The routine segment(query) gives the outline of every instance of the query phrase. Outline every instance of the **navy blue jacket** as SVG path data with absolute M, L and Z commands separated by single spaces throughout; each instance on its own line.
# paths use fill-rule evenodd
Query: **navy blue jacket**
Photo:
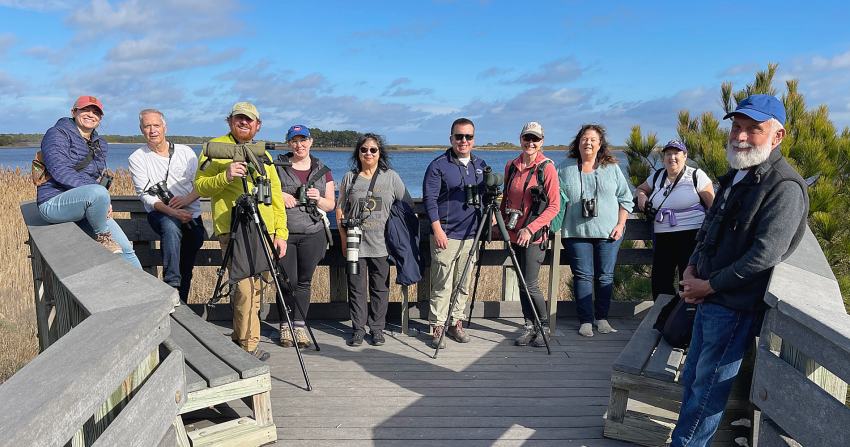
M 92 142 L 99 142 L 100 150 L 96 150 L 93 160 L 80 172 L 75 171 L 74 167 L 88 155 L 89 149 L 86 141 L 81 135 L 72 118 L 66 117 L 58 120 L 56 124 L 46 132 L 41 143 L 41 148 L 47 170 L 53 178 L 37 188 L 37 203 L 40 204 L 59 194 L 77 187 L 97 183 L 101 173 L 106 167 L 105 157 L 108 149 L 106 141 L 93 130 L 91 137 Z
M 479 188 L 479 194 L 483 196 L 485 188 L 483 174 L 483 170 L 487 165 L 483 160 L 472 155 L 469 165 L 465 167 L 458 162 L 451 147 L 444 154 L 438 157 L 429 164 L 423 180 L 423 203 L 430 223 L 439 221 L 448 238 L 458 240 L 473 239 L 481 215 L 481 211 L 466 205 L 466 194 L 464 188 L 465 184 L 477 184 Z
M 385 233 L 388 251 L 388 258 L 396 267 L 397 276 L 396 283 L 403 285 L 411 285 L 417 283 L 423 278 L 425 267 L 419 247 L 420 237 L 420 229 L 419 220 L 406 202 L 396 200 L 392 205 L 386 227 Z

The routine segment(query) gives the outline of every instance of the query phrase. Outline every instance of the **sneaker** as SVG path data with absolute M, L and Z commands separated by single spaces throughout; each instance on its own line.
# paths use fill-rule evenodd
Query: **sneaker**
M 522 333 L 519 337 L 515 339 L 515 346 L 525 346 L 536 338 L 537 333 L 536 332 L 533 324 L 529 322 L 526 322 Z
M 256 350 L 250 352 L 252 355 L 261 361 L 265 362 L 270 356 L 270 353 L 266 352 L 262 350 L 258 347 L 254 349 Z
M 618 332 L 616 330 L 612 328 L 607 320 L 594 320 L 593 324 L 597 326 L 599 333 L 605 334 L 614 332 Z
M 468 343 L 470 340 L 469 334 L 468 336 L 463 329 L 463 320 L 457 320 L 454 325 L 450 326 L 446 334 L 454 339 L 460 343 Z
M 364 334 L 359 332 L 355 332 L 347 343 L 350 346 L 357 347 L 362 345 L 364 338 Z
M 110 251 L 115 254 L 122 254 L 123 252 L 121 248 L 118 244 L 113 238 L 110 231 L 107 231 L 96 235 L 95 240 Z
M 293 347 L 295 344 L 294 340 L 293 340 L 289 325 L 284 324 L 280 326 L 280 347 Z
M 372 332 L 371 334 L 372 338 L 372 344 L 375 346 L 380 346 L 385 344 L 385 339 L 383 334 L 381 330 L 376 332 Z
M 444 340 L 441 344 L 440 339 L 442 336 L 444 330 L 444 326 L 435 326 L 433 333 L 433 337 L 431 345 L 433 348 L 444 349 L 446 348 L 446 344 Z
M 592 337 L 593 335 L 592 323 L 582 323 L 578 332 L 578 333 L 583 336 L 588 337 Z
M 295 325 L 295 336 L 297 344 L 299 348 L 307 348 L 311 346 L 311 342 L 306 329 L 304 326 L 299 326 Z
M 534 347 L 546 347 L 546 343 L 550 341 L 550 329 L 548 325 L 544 323 L 542 327 L 543 328 L 542 332 L 538 332 L 536 338 L 533 340 L 532 345 Z

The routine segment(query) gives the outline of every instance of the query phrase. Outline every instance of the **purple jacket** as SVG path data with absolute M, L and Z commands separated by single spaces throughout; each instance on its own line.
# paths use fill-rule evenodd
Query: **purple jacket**
M 74 188 L 90 184 L 96 184 L 102 171 L 106 168 L 105 158 L 108 150 L 106 141 L 93 130 L 91 137 L 93 143 L 99 143 L 100 149 L 95 149 L 94 159 L 80 172 L 75 171 L 74 167 L 88 155 L 89 149 L 87 142 L 80 134 L 78 129 L 72 118 L 65 117 L 58 120 L 54 126 L 47 131 L 41 142 L 41 149 L 44 157 L 46 168 L 53 178 L 37 188 L 37 201 L 39 205 L 57 195 Z
M 478 185 L 479 194 L 483 195 L 485 188 L 482 169 L 488 165 L 482 160 L 472 155 L 469 165 L 465 167 L 458 162 L 451 148 L 431 162 L 426 170 L 423 182 L 423 203 L 430 223 L 439 221 L 448 238 L 458 240 L 473 239 L 481 215 L 481 211 L 466 205 L 466 194 L 463 185 L 470 184 Z

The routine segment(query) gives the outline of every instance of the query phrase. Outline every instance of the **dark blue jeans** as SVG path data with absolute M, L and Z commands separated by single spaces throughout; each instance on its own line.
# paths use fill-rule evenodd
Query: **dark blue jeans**
M 191 229 L 181 223 L 178 219 L 156 211 L 151 211 L 147 216 L 148 221 L 152 228 L 161 238 L 160 249 L 163 262 L 163 281 L 179 290 L 180 299 L 187 302 L 190 289 L 195 258 L 204 241 L 204 227 L 200 217 L 194 219 L 196 226 Z
M 610 307 L 613 287 L 613 274 L 619 248 L 623 238 L 613 241 L 608 239 L 586 238 L 566 238 L 562 241 L 568 257 L 573 276 L 574 295 L 579 323 L 591 323 L 595 317 L 598 320 L 607 319 Z M 595 307 L 593 303 L 593 297 L 595 291 Z
M 671 437 L 673 447 L 698 447 L 709 446 L 722 418 L 732 386 L 738 373 L 742 360 L 762 326 L 765 311 L 751 312 L 730 309 L 716 304 L 704 303 L 698 305 L 693 334 L 684 369 L 679 382 L 684 385 L 683 401 L 677 424 Z

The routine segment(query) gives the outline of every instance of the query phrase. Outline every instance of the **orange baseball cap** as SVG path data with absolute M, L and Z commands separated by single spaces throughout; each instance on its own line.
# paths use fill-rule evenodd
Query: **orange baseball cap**
M 100 110 L 101 114 L 104 114 L 103 106 L 100 100 L 92 96 L 85 95 L 80 97 L 75 101 L 74 105 L 74 109 L 80 109 L 86 107 L 90 105 L 94 105 Z

